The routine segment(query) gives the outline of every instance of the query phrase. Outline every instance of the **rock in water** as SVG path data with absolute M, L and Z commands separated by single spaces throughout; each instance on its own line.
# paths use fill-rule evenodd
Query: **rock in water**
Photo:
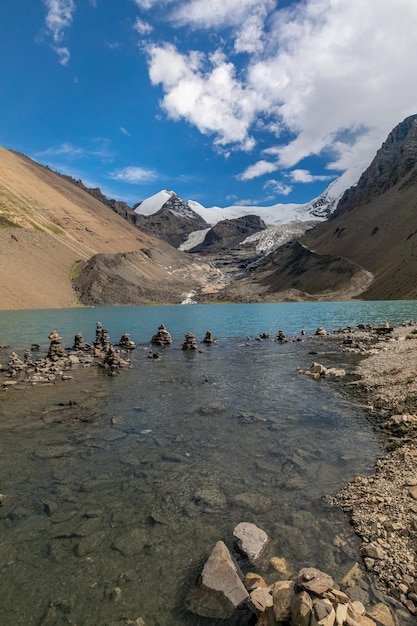
M 248 599 L 248 593 L 241 580 L 242 575 L 224 542 L 218 541 L 203 568 L 197 587 L 192 590 L 187 599 L 187 608 L 194 613 L 201 616 L 217 619 L 227 619 L 232 616 L 236 608 Z
M 242 522 L 237 525 L 233 531 L 233 536 L 235 537 L 238 549 L 247 556 L 250 562 L 253 563 L 260 558 L 269 541 L 268 535 L 261 529 L 252 523 Z

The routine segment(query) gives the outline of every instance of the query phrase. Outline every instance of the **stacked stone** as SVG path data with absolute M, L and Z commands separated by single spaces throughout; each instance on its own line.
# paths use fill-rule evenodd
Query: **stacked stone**
M 161 324 L 158 329 L 157 333 L 153 335 L 150 342 L 152 345 L 165 346 L 172 344 L 172 338 L 169 332 L 168 332 L 163 324 Z
M 103 328 L 101 322 L 96 322 L 96 332 L 95 337 L 94 346 L 97 351 L 103 352 L 107 352 L 111 346 L 109 334 L 107 330 Z
M 10 355 L 8 363 L 8 371 L 12 376 L 16 375 L 17 372 L 20 371 L 25 368 L 25 364 L 24 363 L 14 351 Z
M 50 341 L 50 346 L 47 354 L 47 358 L 53 361 L 57 361 L 66 357 L 67 356 L 66 352 L 61 343 L 62 339 L 56 331 L 52 331 L 48 337 Z
M 120 368 L 128 366 L 129 362 L 121 358 L 119 353 L 115 349 L 113 346 L 110 346 L 105 356 L 103 361 L 103 365 L 109 369 L 109 375 L 115 375 Z
M 214 338 L 211 331 L 207 331 L 203 340 L 203 343 L 206 344 L 213 344 L 217 343 L 218 340 Z
M 77 332 L 74 337 L 74 341 L 72 349 L 75 351 L 82 351 L 82 352 L 86 351 L 89 347 L 85 342 L 83 336 L 81 332 Z
M 130 339 L 130 334 L 128 333 L 124 333 L 120 339 L 119 342 L 119 346 L 124 349 L 129 350 L 136 348 L 136 345 L 134 341 Z
M 197 344 L 196 335 L 190 332 L 189 332 L 185 335 L 185 339 L 184 342 L 182 346 L 182 350 L 197 350 L 198 346 Z
M 26 367 L 31 367 L 34 365 L 32 359 L 31 351 L 28 349 L 26 349 L 24 353 L 24 363 Z

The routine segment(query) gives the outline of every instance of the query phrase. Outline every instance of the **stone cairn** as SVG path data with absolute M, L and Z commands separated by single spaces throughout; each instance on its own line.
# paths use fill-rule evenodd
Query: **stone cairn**
M 197 340 L 196 339 L 196 335 L 193 333 L 189 332 L 185 335 L 185 338 L 184 342 L 182 346 L 182 350 L 197 350 L 198 348 Z
M 11 376 L 15 376 L 17 373 L 25 368 L 25 364 L 24 363 L 19 357 L 16 352 L 12 352 L 10 355 L 8 363 L 7 370 Z
M 83 352 L 88 350 L 90 347 L 84 340 L 83 336 L 81 332 L 79 332 L 75 334 L 72 349 L 73 350 L 77 352 L 79 351 Z
M 209 329 L 206 333 L 204 338 L 203 339 L 202 343 L 205 344 L 209 345 L 218 343 L 218 340 L 214 338 L 212 333 Z
M 195 587 L 189 592 L 186 602 L 187 609 L 196 615 L 217 620 L 232 619 L 245 611 L 254 616 L 249 623 L 261 626 L 398 626 L 398 622 L 388 606 L 381 602 L 368 609 L 358 600 L 351 600 L 349 596 L 349 584 L 346 588 L 347 594 L 336 586 L 331 576 L 313 567 L 302 568 L 292 580 L 280 580 L 268 585 L 261 575 L 252 571 L 243 575 L 236 561 L 223 541 L 218 541 L 204 565 Z M 235 548 L 245 557 L 250 565 L 254 566 L 264 560 L 270 540 L 266 533 L 254 524 L 242 521 L 234 530 Z M 270 561 L 285 561 L 275 556 Z
M 109 375 L 115 375 L 120 368 L 125 367 L 129 365 L 129 361 L 124 360 L 111 344 L 105 355 L 102 365 L 107 368 L 109 368 Z
M 52 361 L 57 361 L 61 359 L 65 359 L 67 356 L 67 354 L 61 343 L 62 339 L 57 332 L 58 331 L 53 330 L 48 337 L 50 341 L 50 346 L 47 354 L 47 358 Z
M 96 329 L 94 345 L 95 350 L 99 352 L 107 352 L 111 346 L 109 334 L 107 330 L 103 328 L 101 322 L 96 322 Z
M 279 330 L 274 340 L 274 341 L 282 343 L 287 342 L 287 338 L 285 334 L 282 330 Z
M 28 349 L 26 349 L 24 353 L 24 363 L 26 367 L 33 367 L 34 363 L 33 363 L 31 351 Z
M 161 324 L 158 329 L 158 330 L 152 337 L 150 342 L 152 345 L 163 346 L 172 345 L 172 338 L 169 332 L 168 332 L 163 324 Z
M 136 344 L 131 338 L 129 333 L 124 333 L 120 339 L 118 346 L 126 350 L 131 350 L 136 348 Z

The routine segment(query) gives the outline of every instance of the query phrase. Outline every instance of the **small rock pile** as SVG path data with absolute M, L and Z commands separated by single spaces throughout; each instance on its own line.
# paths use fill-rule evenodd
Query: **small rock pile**
M 90 347 L 84 340 L 83 336 L 81 332 L 79 332 L 75 334 L 72 349 L 73 350 L 77 352 L 79 351 L 83 352 L 89 349 Z
M 279 330 L 274 340 L 274 341 L 282 343 L 287 342 L 287 338 L 285 334 L 282 330 Z
M 64 380 L 73 378 L 67 372 L 72 366 L 81 364 L 85 367 L 95 364 L 109 369 L 109 375 L 115 374 L 119 369 L 130 365 L 130 361 L 122 359 L 119 353 L 110 342 L 109 333 L 102 327 L 101 323 L 97 321 L 95 339 L 93 347 L 85 342 L 81 332 L 75 334 L 72 348 L 64 349 L 62 345 L 62 339 L 55 329 L 49 335 L 50 344 L 46 356 L 33 359 L 31 350 L 25 349 L 23 361 L 15 352 L 10 353 L 7 369 L 0 368 L 11 380 L 2 380 L 0 386 L 4 388 L 10 387 L 18 382 L 25 382 L 33 384 L 42 383 L 55 383 L 58 377 Z M 129 335 L 125 333 L 124 337 L 129 340 L 130 350 L 133 346 Z
M 129 333 L 125 333 L 121 336 L 118 346 L 126 350 L 131 350 L 136 348 L 136 344 L 131 338 Z
M 58 331 L 53 330 L 50 334 L 48 338 L 50 341 L 50 346 L 47 354 L 47 358 L 55 362 L 66 358 L 67 354 L 65 350 L 62 345 L 62 339 L 57 332 Z
M 189 332 L 185 335 L 185 338 L 184 342 L 182 346 L 182 350 L 197 350 L 198 348 L 197 340 L 196 339 L 196 335 L 193 333 Z
M 305 371 L 300 368 L 297 369 L 298 373 L 300 373 L 311 377 L 316 380 L 319 380 L 324 377 L 331 378 L 338 378 L 342 377 L 346 375 L 346 370 L 332 367 L 333 368 L 327 368 L 323 365 L 317 362 L 313 362 L 309 369 Z
M 172 344 L 172 338 L 169 332 L 168 332 L 163 324 L 161 324 L 158 329 L 158 330 L 152 337 L 150 342 L 152 345 L 163 346 L 167 346 Z
M 351 600 L 348 594 L 338 588 L 330 575 L 313 567 L 302 568 L 292 580 L 280 580 L 268 585 L 261 575 L 252 571 L 243 576 L 236 561 L 223 541 L 218 540 L 204 566 L 196 586 L 190 592 L 187 599 L 187 609 L 202 617 L 216 619 L 229 619 L 246 609 L 256 616 L 256 626 L 398 626 L 398 622 L 388 606 L 381 602 L 368 609 L 359 600 Z M 242 522 L 233 531 L 237 548 L 248 560 L 252 566 L 261 559 L 269 542 L 268 535 L 254 524 Z
M 103 328 L 101 322 L 96 322 L 96 333 L 95 337 L 94 346 L 96 353 L 104 352 L 105 353 L 108 351 L 111 345 L 110 340 L 109 334 L 107 330 Z
M 218 340 L 214 338 L 212 332 L 208 330 L 206 333 L 204 338 L 203 339 L 203 344 L 207 344 L 209 345 L 214 344 L 218 342 Z

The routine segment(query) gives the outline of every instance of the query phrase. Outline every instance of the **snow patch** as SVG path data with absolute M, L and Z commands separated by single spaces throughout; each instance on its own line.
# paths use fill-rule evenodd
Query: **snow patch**
M 187 251 L 202 243 L 206 235 L 210 228 L 195 231 L 189 234 L 187 240 L 182 243 L 179 247 L 179 251 Z

